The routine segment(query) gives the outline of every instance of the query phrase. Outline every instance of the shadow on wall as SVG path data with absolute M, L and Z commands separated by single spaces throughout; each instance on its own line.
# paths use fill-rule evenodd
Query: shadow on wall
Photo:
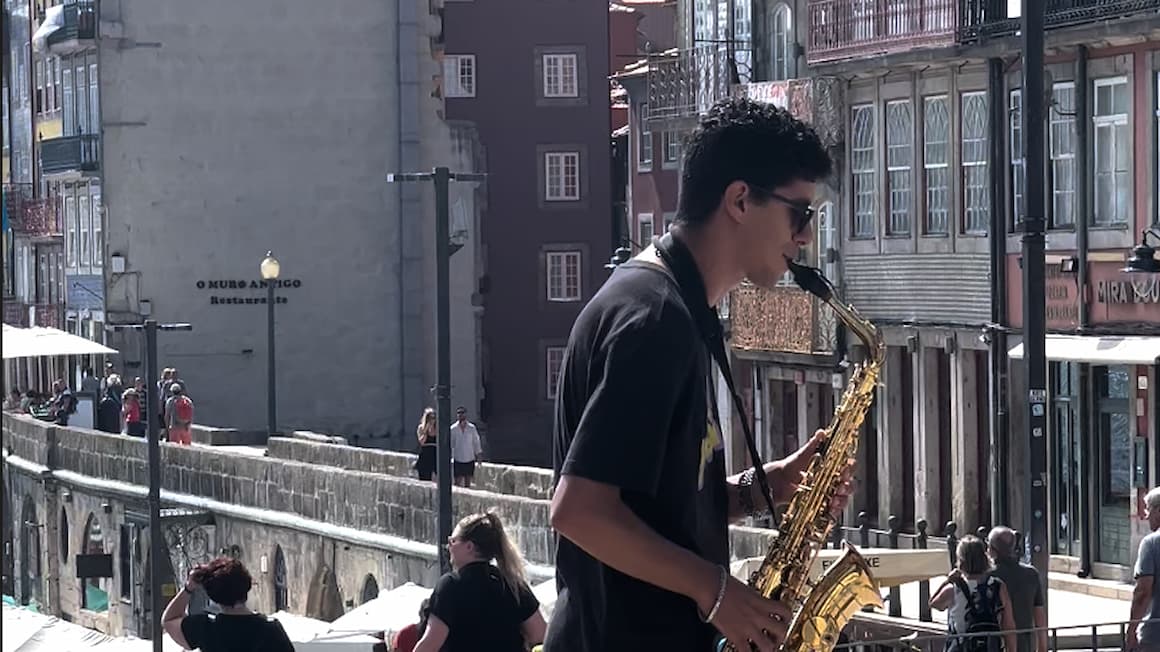
M 335 574 L 329 566 L 323 565 L 316 573 L 311 583 L 306 606 L 306 616 L 328 622 L 332 622 L 345 613 L 341 593 L 337 585 Z

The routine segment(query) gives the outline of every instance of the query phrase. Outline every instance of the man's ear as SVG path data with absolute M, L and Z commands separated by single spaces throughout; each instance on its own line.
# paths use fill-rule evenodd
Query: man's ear
M 740 220 L 745 212 L 747 207 L 746 204 L 749 199 L 748 185 L 743 181 L 734 181 L 726 187 L 723 197 L 723 204 L 728 214 L 735 220 Z

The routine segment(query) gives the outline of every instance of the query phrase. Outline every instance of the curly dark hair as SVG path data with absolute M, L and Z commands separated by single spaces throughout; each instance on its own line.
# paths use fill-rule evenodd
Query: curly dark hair
M 685 154 L 681 176 L 681 185 L 676 222 L 693 227 L 706 223 L 716 210 L 727 187 L 735 181 L 746 181 L 756 201 L 769 201 L 768 192 L 797 180 L 816 181 L 830 176 L 833 166 L 832 160 L 814 129 L 796 118 L 785 109 L 745 98 L 727 98 L 715 103 L 684 143 Z
M 252 577 L 241 561 L 232 558 L 222 557 L 196 568 L 191 574 L 191 578 L 203 587 L 211 600 L 220 605 L 227 606 L 239 605 L 245 602 L 249 591 L 252 587 Z

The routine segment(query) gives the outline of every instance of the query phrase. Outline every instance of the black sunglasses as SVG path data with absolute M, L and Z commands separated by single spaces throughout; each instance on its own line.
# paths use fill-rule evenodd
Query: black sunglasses
M 795 235 L 800 233 L 806 229 L 816 214 L 816 209 L 807 201 L 802 201 L 792 200 L 780 195 L 774 191 L 766 193 L 773 199 L 785 205 L 791 209 L 791 220 Z

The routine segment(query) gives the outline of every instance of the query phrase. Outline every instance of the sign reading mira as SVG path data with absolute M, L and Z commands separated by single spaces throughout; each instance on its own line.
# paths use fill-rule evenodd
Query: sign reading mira
M 267 303 L 267 293 L 268 283 L 274 283 L 275 290 L 296 289 L 302 287 L 302 281 L 298 279 L 276 279 L 272 281 L 261 280 L 229 279 L 222 280 L 198 280 L 195 284 L 196 289 L 211 292 L 209 299 L 210 305 L 263 305 Z M 288 297 L 276 295 L 275 304 L 288 304 Z M 229 294 L 217 294 L 224 291 Z

